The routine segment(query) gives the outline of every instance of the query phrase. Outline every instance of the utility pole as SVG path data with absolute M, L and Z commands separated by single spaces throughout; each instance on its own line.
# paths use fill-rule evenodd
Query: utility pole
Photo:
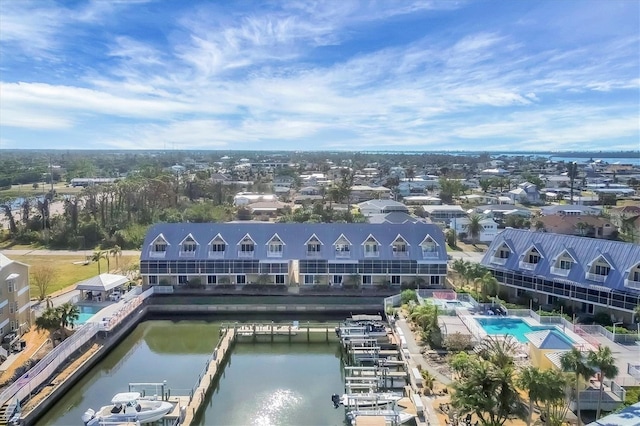
M 571 162 L 570 164 L 569 162 L 568 172 L 570 179 L 570 204 L 573 205 L 574 203 L 574 181 L 577 173 L 577 163 L 575 162 Z

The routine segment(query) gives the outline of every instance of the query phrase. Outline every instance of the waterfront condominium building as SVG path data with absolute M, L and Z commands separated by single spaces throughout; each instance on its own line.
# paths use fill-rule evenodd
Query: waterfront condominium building
M 412 283 L 437 287 L 444 285 L 447 268 L 447 256 L 444 235 L 437 225 L 423 223 L 385 224 L 212 223 L 202 224 L 169 223 L 154 225 L 148 232 L 142 249 L 140 267 L 144 285 L 176 285 L 198 283 L 206 285 L 235 284 L 329 285 L 333 286 L 354 285 L 370 286 L 383 285 L 399 286 Z
M 29 266 L 25 264 L 12 260 L 0 253 L 0 337 L 4 337 L 7 334 L 13 331 L 19 331 L 24 332 L 30 325 L 30 298 L 29 275 Z
M 542 304 L 555 304 L 560 301 L 566 306 L 572 306 L 575 312 L 594 314 L 602 311 L 610 313 L 615 321 L 621 320 L 631 322 L 634 309 L 640 302 L 640 245 L 599 239 L 516 229 L 507 229 L 496 236 L 482 260 L 482 264 L 490 269 L 501 285 L 517 296 L 527 293 Z

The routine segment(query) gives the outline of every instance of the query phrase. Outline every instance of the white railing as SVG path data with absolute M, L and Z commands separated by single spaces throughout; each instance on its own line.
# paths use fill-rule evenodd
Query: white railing
M 507 260 L 507 258 L 491 257 L 491 258 L 490 262 L 495 264 L 504 265 L 506 264 Z
M 254 256 L 254 251 L 238 251 L 237 254 L 239 258 L 253 258 Z
M 519 263 L 519 267 L 522 269 L 531 270 L 531 271 L 535 269 L 537 265 L 538 264 L 526 262 L 524 261 L 520 261 Z
M 151 251 L 153 250 L 149 251 L 149 257 L 152 258 L 164 258 L 166 255 L 166 251 Z
M 569 275 L 570 269 L 565 269 L 553 267 L 550 268 L 551 273 L 556 275 L 565 276 L 565 277 Z
M 219 259 L 224 258 L 225 251 L 210 251 L 212 250 L 208 251 L 208 257 L 211 258 L 217 258 Z
M 173 286 L 169 285 L 153 285 L 152 287 L 155 294 L 170 294 L 174 293 L 174 289 Z
M 586 279 L 598 282 L 604 282 L 608 276 L 596 274 L 588 272 L 584 275 Z
M 624 282 L 624 286 L 629 288 L 636 289 L 640 289 L 640 282 L 628 279 L 625 279 Z
M 195 257 L 196 252 L 194 251 L 180 251 L 179 253 L 179 257 Z
M 336 251 L 335 253 L 335 257 L 341 259 L 347 259 L 351 258 L 351 254 L 350 251 Z
M 629 363 L 628 365 L 627 372 L 629 375 L 640 381 L 640 364 L 633 365 Z

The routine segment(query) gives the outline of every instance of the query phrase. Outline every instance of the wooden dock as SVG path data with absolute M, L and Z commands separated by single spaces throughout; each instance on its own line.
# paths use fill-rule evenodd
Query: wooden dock
M 219 344 L 213 351 L 212 358 L 209 362 L 205 372 L 200 378 L 200 380 L 186 408 L 185 416 L 182 425 L 190 426 L 204 403 L 207 395 L 213 385 L 224 367 L 224 363 L 232 348 L 236 338 L 236 330 L 232 328 L 227 328 Z

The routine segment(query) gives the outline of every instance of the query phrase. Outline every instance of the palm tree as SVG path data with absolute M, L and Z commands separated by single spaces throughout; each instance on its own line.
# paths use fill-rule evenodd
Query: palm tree
M 640 322 L 640 304 L 639 304 L 635 307 L 634 312 L 635 320 L 636 322 Z
M 488 270 L 485 274 L 480 277 L 474 278 L 475 289 L 476 295 L 479 285 L 483 298 L 490 297 L 495 294 L 499 284 L 497 280 Z
M 475 214 L 469 218 L 469 222 L 467 226 L 468 233 L 471 238 L 473 246 L 477 244 L 479 236 L 483 229 L 481 222 L 482 219 L 479 215 Z
M 108 252 L 115 258 L 116 262 L 116 268 L 118 271 L 119 267 L 119 257 L 123 256 L 122 255 L 122 250 L 120 246 L 118 245 L 114 245 L 114 247 Z
M 104 251 L 100 250 L 94 252 L 91 258 L 91 262 L 96 262 L 98 266 L 98 273 L 100 276 L 101 272 L 101 268 L 100 261 L 103 259 L 107 259 L 108 262 L 108 257 Z
M 77 305 L 68 302 L 56 308 L 59 317 L 60 323 L 60 328 L 66 328 L 68 327 L 73 328 L 74 324 L 79 318 L 80 311 Z
M 573 347 L 570 351 L 564 353 L 560 359 L 561 367 L 564 372 L 571 372 L 575 374 L 575 379 L 574 383 L 575 387 L 576 407 L 578 422 L 578 426 L 582 424 L 580 409 L 580 394 L 579 383 L 581 378 L 587 380 L 594 374 L 594 370 L 589 366 L 581 352 L 577 348 Z
M 55 341 L 54 337 L 55 333 L 60 330 L 60 318 L 58 312 L 56 308 L 47 308 L 41 315 L 37 317 L 35 321 L 35 325 L 37 329 L 49 332 L 50 338 L 55 347 Z
M 527 425 L 531 426 L 532 422 L 533 407 L 541 398 L 546 390 L 542 381 L 542 371 L 536 367 L 528 366 L 521 371 L 517 380 L 517 385 L 528 393 L 529 403 Z
M 602 397 L 604 389 L 604 384 L 603 382 L 604 378 L 611 379 L 615 378 L 618 373 L 618 369 L 615 363 L 615 360 L 609 347 L 604 345 L 599 346 L 597 351 L 589 351 L 588 358 L 589 365 L 599 370 L 600 372 L 600 385 L 598 403 L 596 416 L 596 420 L 600 417 Z
M 452 268 L 461 278 L 465 278 L 467 270 L 471 263 L 460 258 L 455 260 L 452 264 Z
M 527 424 L 530 425 L 532 421 L 533 406 L 535 405 L 541 413 L 544 413 L 546 417 L 545 423 L 553 426 L 559 426 L 563 424 L 566 414 L 567 405 L 566 390 L 567 384 L 566 377 L 552 370 L 541 370 L 535 367 L 528 366 L 521 371 L 517 380 L 518 386 L 527 392 L 529 397 L 529 414 Z

